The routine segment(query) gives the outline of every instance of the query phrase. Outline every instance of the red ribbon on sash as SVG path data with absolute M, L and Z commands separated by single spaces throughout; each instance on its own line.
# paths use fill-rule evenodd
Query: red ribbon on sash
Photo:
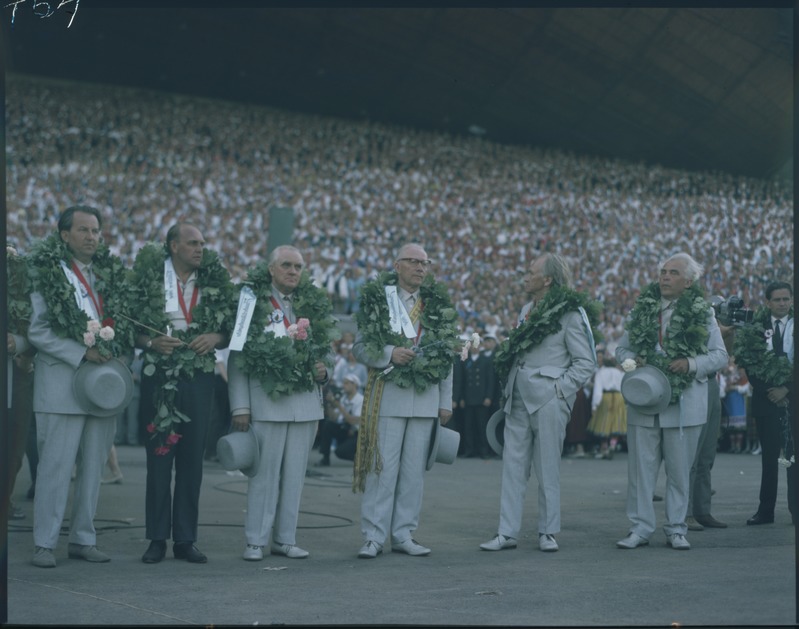
M 103 301 L 102 296 L 98 293 L 96 297 L 89 284 L 74 260 L 72 263 L 72 269 L 87 292 L 95 307 L 99 320 L 103 320 Z
M 179 280 L 176 280 L 178 285 L 178 291 L 179 304 L 185 318 L 186 322 L 190 325 L 192 321 L 192 312 L 198 300 L 199 290 L 195 284 L 189 307 L 187 311 L 184 299 L 183 292 L 181 289 Z

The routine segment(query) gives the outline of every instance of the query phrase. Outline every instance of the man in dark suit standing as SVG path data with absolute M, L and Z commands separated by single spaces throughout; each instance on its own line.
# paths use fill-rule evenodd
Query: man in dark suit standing
M 792 408 L 793 350 L 792 285 L 786 282 L 774 281 L 766 287 L 766 301 L 764 309 L 759 310 L 752 325 L 740 330 L 736 336 L 735 351 L 736 360 L 746 371 L 753 388 L 752 410 L 762 448 L 762 471 L 758 511 L 746 521 L 748 525 L 760 525 L 774 522 L 778 482 L 778 460 L 781 447 L 785 447 L 785 458 L 790 459 L 793 455 L 792 439 L 785 440 L 790 433 L 789 426 Z M 787 467 L 788 505 L 794 525 L 797 516 L 796 467 L 795 463 Z
M 167 539 L 172 538 L 174 558 L 204 564 L 208 558 L 195 546 L 198 530 L 198 512 L 206 437 L 213 409 L 215 350 L 226 346 L 234 315 L 232 289 L 229 277 L 215 253 L 205 248 L 205 241 L 198 227 L 188 223 L 177 223 L 167 231 L 166 248 L 153 243 L 141 249 L 134 264 L 132 282 L 134 304 L 132 309 L 140 324 L 136 344 L 143 349 L 145 359 L 141 384 L 140 414 L 147 424 L 146 525 L 146 538 L 152 541 L 141 559 L 145 563 L 158 563 L 165 557 Z M 172 472 L 174 466 L 174 497 L 172 491 Z
M 465 457 L 470 458 L 479 457 L 488 458 L 490 451 L 486 434 L 486 426 L 494 394 L 494 385 L 495 379 L 492 359 L 480 353 L 480 348 L 471 343 L 469 357 L 460 363 L 457 367 L 461 374 L 460 396 L 458 404 L 463 414 L 463 430 Z

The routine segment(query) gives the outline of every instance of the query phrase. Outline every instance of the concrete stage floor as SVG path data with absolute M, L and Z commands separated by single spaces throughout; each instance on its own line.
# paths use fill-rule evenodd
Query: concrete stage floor
M 658 529 L 648 546 L 630 551 L 617 549 L 614 542 L 626 535 L 626 453 L 607 460 L 563 458 L 561 469 L 563 531 L 557 537 L 561 551 L 543 554 L 536 546 L 536 478 L 531 478 L 525 505 L 524 530 L 517 549 L 491 553 L 477 547 L 494 535 L 498 524 L 501 460 L 459 459 L 451 466 L 438 464 L 426 474 L 424 504 L 416 540 L 432 548 L 431 556 L 417 558 L 388 552 L 371 561 L 356 558 L 361 542 L 358 496 L 350 491 L 351 464 L 334 459 L 331 468 L 314 467 L 320 455 L 312 451 L 296 542 L 312 554 L 305 561 L 267 555 L 261 563 L 242 561 L 246 478 L 229 474 L 216 463 L 206 463 L 201 502 L 198 546 L 209 558 L 208 564 L 198 565 L 172 559 L 171 546 L 163 563 L 147 566 L 139 560 L 147 545 L 144 535 L 145 457 L 143 447 L 118 447 L 123 484 L 102 486 L 96 522 L 99 547 L 113 557 L 110 563 L 94 564 L 67 558 L 67 536 L 60 537 L 55 570 L 32 567 L 32 502 L 24 499 L 29 483 L 26 466 L 20 474 L 14 498 L 28 518 L 8 525 L 8 622 L 12 624 L 239 625 L 269 624 L 378 625 L 616 626 L 721 625 L 793 625 L 796 621 L 796 532 L 787 509 L 784 471 L 780 476 L 780 492 L 775 524 L 749 527 L 744 521 L 756 511 L 760 474 L 760 457 L 747 454 L 718 454 L 713 472 L 714 515 L 730 527 L 688 533 L 691 551 L 676 551 L 666 546 L 664 534 Z M 657 502 L 658 526 L 663 522 L 664 502 Z M 663 496 L 664 474 L 661 469 L 657 491 Z

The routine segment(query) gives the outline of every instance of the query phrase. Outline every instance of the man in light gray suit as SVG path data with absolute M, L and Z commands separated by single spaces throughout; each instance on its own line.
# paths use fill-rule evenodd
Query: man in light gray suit
M 75 311 L 70 319 L 102 321 L 103 317 L 103 300 L 109 302 L 109 290 L 101 296 L 94 279 L 108 273 L 101 260 L 93 259 L 101 244 L 101 216 L 97 208 L 74 206 L 62 212 L 58 224 L 58 235 L 43 241 L 33 253 L 31 262 L 36 270 L 32 297 L 32 318 L 28 332 L 29 341 L 38 351 L 35 360 L 33 409 L 35 413 L 39 458 L 34 505 L 34 566 L 55 568 L 56 562 L 53 552 L 57 545 L 69 494 L 72 469 L 77 460 L 77 474 L 74 482 L 68 551 L 69 557 L 83 559 L 90 562 L 109 562 L 110 557 L 96 548 L 96 533 L 93 523 L 98 501 L 101 476 L 115 433 L 115 421 L 111 418 L 90 415 L 80 404 L 73 391 L 73 379 L 82 362 L 104 363 L 110 359 L 100 354 L 98 347 L 90 347 L 57 328 L 59 321 L 52 312 Z M 60 244 L 65 244 L 64 259 L 56 261 Z M 122 288 L 121 282 L 106 284 L 110 291 Z M 53 282 L 63 282 L 62 293 L 55 292 Z
M 372 430 L 370 408 L 376 408 L 376 458 L 382 462 L 382 469 L 371 468 L 366 472 L 361 509 L 361 529 L 365 541 L 357 556 L 368 560 L 381 553 L 390 533 L 393 551 L 415 556 L 429 555 L 431 550 L 415 541 L 412 536 L 418 525 L 422 503 L 423 481 L 434 422 L 446 423 L 452 415 L 452 361 L 450 357 L 446 376 L 429 381 L 423 390 L 410 386 L 402 387 L 392 381 L 379 382 L 381 373 L 389 373 L 389 369 L 407 367 L 420 356 L 413 348 L 388 343 L 379 348 L 379 356 L 367 349 L 372 344 L 360 322 L 357 338 L 352 350 L 356 358 L 370 368 L 364 407 L 359 435 L 359 451 L 356 457 L 356 477 L 360 463 L 366 458 L 362 454 L 363 441 Z M 408 244 L 400 248 L 394 263 L 396 282 L 377 289 L 378 297 L 385 306 L 387 297 L 383 295 L 384 287 L 391 295 L 393 310 L 411 329 L 405 336 L 416 334 L 413 340 L 415 348 L 426 333 L 436 338 L 438 330 L 433 330 L 434 316 L 433 282 L 425 283 L 430 263 L 426 252 L 419 244 Z M 364 309 L 363 296 L 368 289 L 364 286 L 359 317 L 371 315 Z M 382 394 L 377 400 L 374 391 L 382 386 Z M 374 454 L 369 454 L 370 464 L 375 458 Z M 379 278 L 373 282 L 382 284 Z
M 524 498 L 532 462 L 538 481 L 538 535 L 539 549 L 546 552 L 558 551 L 558 545 L 553 535 L 560 531 L 560 501 L 559 468 L 565 433 L 577 392 L 593 374 L 596 368 L 593 337 L 580 297 L 571 288 L 571 272 L 565 260 L 556 254 L 546 254 L 533 261 L 525 278 L 525 289 L 531 299 L 521 310 L 517 327 L 498 354 L 510 352 L 514 356 L 504 390 L 505 423 L 499 530 L 494 538 L 480 545 L 481 549 L 491 551 L 515 548 L 520 533 Z M 528 334 L 538 340 L 524 350 L 517 346 Z M 555 316 L 550 314 L 555 309 L 562 313 L 555 328 L 549 328 L 547 322 Z M 561 307 L 567 299 L 569 306 Z
M 662 373 L 673 373 L 671 402 L 659 413 L 651 414 L 628 402 L 628 479 L 627 514 L 632 524 L 629 535 L 616 543 L 618 548 L 631 549 L 647 544 L 655 529 L 656 520 L 652 500 L 658 470 L 663 460 L 667 477 L 665 501 L 666 522 L 663 529 L 670 547 L 685 551 L 691 547 L 686 538 L 690 472 L 702 429 L 707 420 L 708 396 L 708 375 L 727 365 L 728 357 L 713 311 L 696 284 L 704 268 L 686 253 L 677 253 L 661 264 L 659 281 L 644 288 L 636 302 L 616 351 L 616 358 L 623 367 L 625 360 L 631 369 L 633 360 L 639 366 L 647 364 L 659 367 Z M 688 329 L 705 329 L 704 335 L 686 334 Z
M 273 396 L 267 395 L 261 381 L 241 368 L 238 351 L 231 351 L 228 363 L 228 384 L 233 430 L 244 431 L 253 430 L 258 442 L 260 457 L 257 463 L 257 472 L 249 479 L 245 525 L 246 547 L 243 554 L 243 560 L 258 561 L 263 558 L 263 548 L 272 540 L 270 552 L 292 558 L 306 558 L 310 553 L 296 545 L 296 531 L 302 490 L 309 455 L 323 411 L 321 387 L 328 379 L 327 367 L 320 361 L 312 365 L 314 389 Z M 271 288 L 257 283 L 252 287 L 261 300 L 265 299 L 273 304 L 269 335 L 280 333 L 285 323 L 295 324 L 302 315 L 302 304 L 316 292 L 325 293 L 312 285 L 306 275 L 303 279 L 304 262 L 299 250 L 290 246 L 280 246 L 273 251 L 267 264 L 271 277 Z M 260 331 L 266 322 L 256 321 L 253 314 L 252 325 Z M 321 322 L 310 320 L 310 330 Z M 248 351 L 246 342 L 242 351 Z

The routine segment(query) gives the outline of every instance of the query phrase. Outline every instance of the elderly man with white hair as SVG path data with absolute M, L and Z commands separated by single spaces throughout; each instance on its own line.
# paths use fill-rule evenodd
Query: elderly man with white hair
M 667 480 L 665 503 L 666 522 L 663 528 L 670 546 L 678 551 L 691 548 L 686 538 L 690 471 L 703 425 L 707 420 L 708 375 L 727 365 L 728 356 L 712 309 L 705 299 L 698 282 L 704 268 L 686 253 L 677 253 L 661 264 L 659 281 L 651 283 L 642 290 L 625 325 L 625 332 L 616 349 L 616 358 L 627 372 L 622 383 L 622 391 L 628 406 L 628 479 L 627 514 L 632 524 L 628 535 L 617 543 L 618 548 L 631 549 L 647 544 L 655 529 L 656 520 L 652 500 L 659 467 L 664 461 Z

